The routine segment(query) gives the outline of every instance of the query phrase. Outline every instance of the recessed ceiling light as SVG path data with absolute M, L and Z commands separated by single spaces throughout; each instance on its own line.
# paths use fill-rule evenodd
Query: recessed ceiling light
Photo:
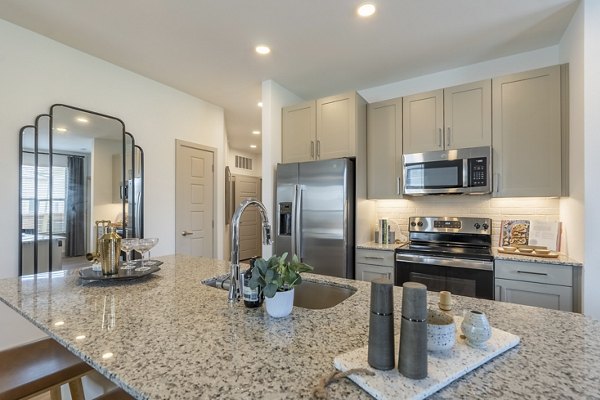
M 270 49 L 268 46 L 262 45 L 260 45 L 255 47 L 255 49 L 258 54 L 264 55 L 269 54 L 271 50 Z
M 260 133 L 260 131 L 256 130 L 252 131 L 252 134 L 257 135 L 261 134 Z
M 257 148 L 257 145 L 250 145 L 250 148 Z
M 263 107 L 263 103 L 262 102 L 258 102 L 257 106 L 258 104 L 258 107 L 262 107 L 261 108 Z
M 77 117 L 76 120 L 78 122 L 83 123 L 87 123 L 90 121 L 86 118 L 82 117 Z
M 67 131 L 67 129 L 63 127 L 60 127 L 55 129 L 59 132 L 62 132 L 63 133 Z
M 357 10 L 357 14 L 362 17 L 367 17 L 372 15 L 375 13 L 376 9 L 374 5 L 369 3 L 368 3 L 361 5 Z

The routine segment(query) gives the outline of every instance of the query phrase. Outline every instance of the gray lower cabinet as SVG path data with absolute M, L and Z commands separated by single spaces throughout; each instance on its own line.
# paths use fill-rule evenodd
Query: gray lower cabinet
M 566 265 L 548 264 L 533 262 L 524 262 L 504 260 L 495 260 L 495 300 L 500 301 L 533 306 L 565 311 L 571 311 L 580 312 L 579 287 L 579 278 L 580 268 Z
M 356 254 L 355 277 L 357 280 L 370 281 L 377 278 L 385 278 L 394 281 L 394 251 L 362 249 L 357 249 Z

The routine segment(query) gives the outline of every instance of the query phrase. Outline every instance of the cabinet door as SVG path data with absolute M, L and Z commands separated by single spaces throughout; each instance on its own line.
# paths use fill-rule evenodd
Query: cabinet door
M 401 197 L 402 157 L 402 98 L 369 104 L 367 108 L 367 194 L 369 199 L 395 199 Z
M 417 153 L 435 150 L 443 150 L 444 146 L 443 141 L 443 90 L 437 90 L 435 91 L 404 97 L 403 102 L 403 154 Z
M 444 97 L 445 149 L 454 149 L 484 146 L 491 146 L 491 109 L 492 105 L 491 94 L 491 80 L 476 82 L 444 89 Z
M 358 263 L 356 263 L 356 267 L 355 276 L 357 280 L 367 281 L 371 281 L 378 278 L 385 278 L 390 280 L 394 283 L 394 271 L 393 267 L 390 267 L 374 265 Z
M 505 302 L 520 304 L 564 311 L 573 311 L 573 295 L 572 288 L 558 285 L 550 285 L 528 282 L 500 279 L 496 279 L 496 293 L 500 292 L 500 297 L 495 299 Z
M 315 112 L 315 101 L 309 101 L 293 106 L 282 108 L 282 163 L 309 161 L 315 159 L 316 135 Z
M 493 79 L 493 143 L 494 197 L 541 196 L 561 196 L 561 99 L 560 66 L 555 66 Z
M 316 156 L 319 159 L 329 159 L 354 156 L 356 155 L 356 92 L 352 92 L 324 98 L 317 100 L 317 133 Z

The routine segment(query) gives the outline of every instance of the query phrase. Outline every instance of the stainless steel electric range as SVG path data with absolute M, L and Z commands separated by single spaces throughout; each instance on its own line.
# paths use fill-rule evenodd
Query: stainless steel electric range
M 404 282 L 411 281 L 425 284 L 430 291 L 449 291 L 454 294 L 487 299 L 494 299 L 494 266 L 491 248 L 492 219 L 484 218 L 440 217 L 410 217 L 409 222 L 409 244 L 396 250 L 395 273 L 395 284 L 401 286 Z

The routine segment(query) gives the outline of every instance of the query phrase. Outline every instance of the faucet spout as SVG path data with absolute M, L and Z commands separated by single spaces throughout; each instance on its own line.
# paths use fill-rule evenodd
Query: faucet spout
M 228 296 L 228 301 L 232 303 L 240 299 L 241 295 L 241 289 L 240 284 L 241 282 L 239 260 L 240 262 L 240 224 L 241 216 L 248 207 L 253 205 L 257 207 L 262 219 L 263 244 L 267 245 L 272 243 L 271 236 L 271 225 L 268 218 L 268 214 L 264 205 L 256 199 L 250 198 L 241 202 L 233 215 L 231 222 L 231 257 L 230 280 L 230 284 Z

